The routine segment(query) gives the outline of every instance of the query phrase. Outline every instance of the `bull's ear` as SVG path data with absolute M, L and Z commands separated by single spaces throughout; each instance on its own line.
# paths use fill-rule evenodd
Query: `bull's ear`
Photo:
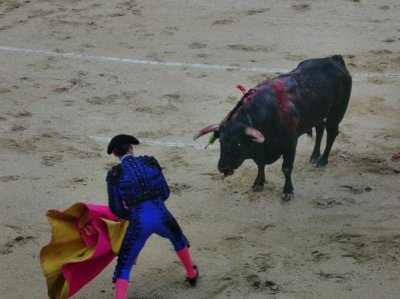
M 219 130 L 220 124 L 212 124 L 202 129 L 196 133 L 193 137 L 194 141 L 195 140 L 200 137 L 211 132 L 215 132 L 215 133 L 219 132 Z
M 245 134 L 249 136 L 254 137 L 253 141 L 260 144 L 264 142 L 265 140 L 265 138 L 263 134 L 259 131 L 258 130 L 251 127 L 246 127 L 245 132 Z

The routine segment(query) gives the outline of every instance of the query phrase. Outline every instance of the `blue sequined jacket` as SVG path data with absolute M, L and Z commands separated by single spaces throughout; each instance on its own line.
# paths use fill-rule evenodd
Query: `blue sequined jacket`
M 160 166 L 154 157 L 144 156 L 135 157 L 131 154 L 123 158 L 120 165 L 115 166 L 108 172 L 107 177 L 108 200 L 110 209 L 114 214 L 122 219 L 129 220 L 129 207 L 133 207 L 139 205 L 145 201 L 149 200 L 158 199 L 166 200 L 169 196 L 170 192 L 168 185 L 164 177 Z

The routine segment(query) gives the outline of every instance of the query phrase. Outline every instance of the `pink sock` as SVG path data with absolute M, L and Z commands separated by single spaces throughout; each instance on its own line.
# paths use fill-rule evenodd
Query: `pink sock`
M 128 281 L 123 279 L 117 279 L 116 282 L 116 299 L 125 299 L 127 294 L 128 288 Z
M 186 247 L 181 250 L 176 252 L 176 253 L 180 260 L 182 264 L 185 268 L 187 273 L 187 275 L 189 278 L 193 278 L 197 275 L 197 271 L 193 268 L 193 266 L 190 253 L 188 247 Z

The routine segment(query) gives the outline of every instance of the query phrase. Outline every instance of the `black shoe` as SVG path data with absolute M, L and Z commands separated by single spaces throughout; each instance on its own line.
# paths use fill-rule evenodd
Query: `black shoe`
M 196 276 L 192 278 L 187 277 L 186 279 L 189 283 L 192 286 L 196 286 L 198 277 L 199 277 L 199 271 L 196 265 L 193 265 L 193 269 L 197 270 L 196 271 Z

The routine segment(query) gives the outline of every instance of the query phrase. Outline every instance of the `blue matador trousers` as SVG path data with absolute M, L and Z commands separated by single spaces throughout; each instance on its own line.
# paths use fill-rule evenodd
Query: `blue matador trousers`
M 145 243 L 150 236 L 155 233 L 162 237 L 169 239 L 174 247 L 175 251 L 179 251 L 189 245 L 189 243 L 175 219 L 166 207 L 162 199 L 156 199 L 144 202 L 136 206 L 129 208 L 130 214 L 130 221 L 119 253 L 116 267 L 114 273 L 113 279 L 114 283 L 118 279 L 122 279 L 129 280 L 131 270 L 135 260 L 139 254 Z

